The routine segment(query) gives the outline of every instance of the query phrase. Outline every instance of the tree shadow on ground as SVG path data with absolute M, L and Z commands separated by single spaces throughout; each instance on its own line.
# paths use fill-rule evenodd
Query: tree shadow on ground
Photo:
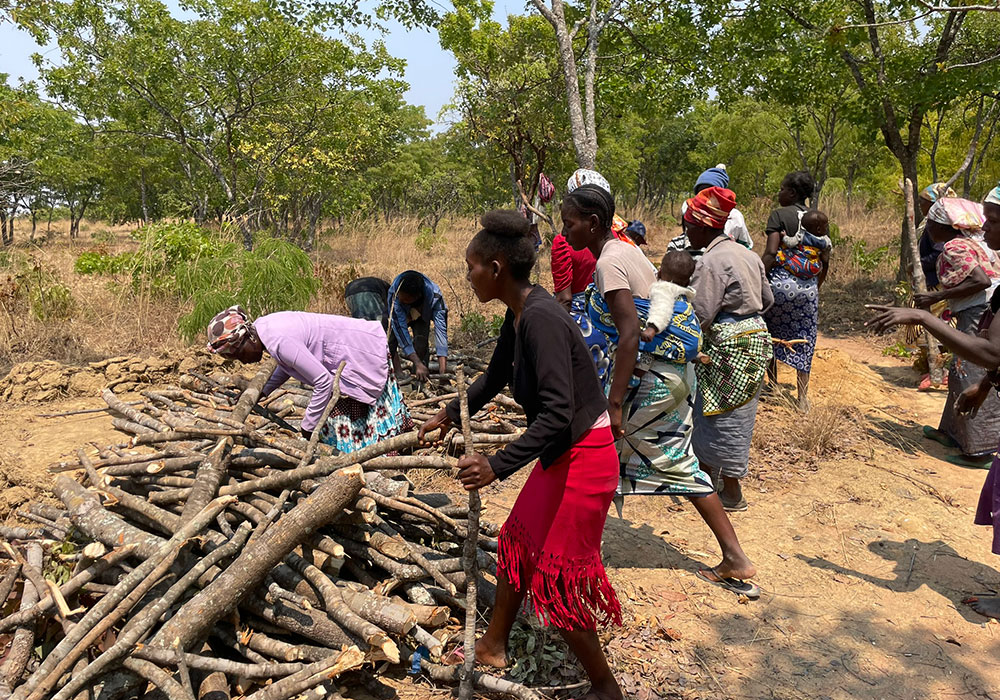
M 903 541 L 876 540 L 868 545 L 870 551 L 895 564 L 892 573 L 882 578 L 847 568 L 823 559 L 798 555 L 799 559 L 821 570 L 858 580 L 845 595 L 813 596 L 805 586 L 794 594 L 765 593 L 759 602 L 747 606 L 715 604 L 711 613 L 699 612 L 699 620 L 713 627 L 714 636 L 684 649 L 694 661 L 686 670 L 699 676 L 698 689 L 715 691 L 715 697 L 844 700 L 856 698 L 882 698 L 888 700 L 935 700 L 946 697 L 1000 700 L 1000 667 L 991 633 L 983 625 L 987 620 L 960 602 L 964 596 L 1000 589 L 1000 571 L 964 558 L 945 542 L 910 539 Z M 889 609 L 858 596 L 860 580 L 899 595 L 913 594 L 925 585 L 942 597 L 940 615 L 920 613 L 928 598 L 915 596 L 912 612 L 897 605 Z M 970 625 L 954 620 L 944 609 L 953 605 Z
M 920 380 L 920 375 L 909 366 L 866 364 L 870 369 L 879 375 L 888 383 L 899 388 L 910 389 L 916 389 Z
M 892 448 L 898 449 L 909 455 L 914 455 L 920 452 L 928 452 L 928 441 L 924 439 L 921 432 L 922 424 L 906 419 L 891 418 L 869 415 L 865 425 L 866 432 L 870 437 L 883 443 Z
M 811 603 L 776 600 L 758 614 L 713 620 L 721 643 L 696 645 L 690 652 L 703 668 L 703 685 L 717 690 L 715 697 L 796 700 L 845 700 L 857 698 L 879 698 L 885 700 L 939 700 L 943 697 L 979 698 L 986 700 L 998 700 L 996 679 L 1000 664 L 990 670 L 982 662 L 990 657 L 981 653 L 971 658 L 966 647 L 942 639 L 931 626 L 922 623 L 909 627 L 906 636 L 889 620 L 875 618 L 861 610 L 819 615 Z
M 606 521 L 603 538 L 602 555 L 606 566 L 612 568 L 679 569 L 693 571 L 713 564 L 697 561 L 681 551 L 666 538 L 657 534 L 651 525 L 644 523 L 639 523 L 611 514 Z M 624 511 L 628 514 L 628 500 Z
M 868 544 L 869 550 L 882 558 L 895 563 L 893 571 L 894 578 L 883 578 L 850 569 L 821 558 L 795 555 L 801 560 L 813 567 L 856 578 L 897 593 L 913 592 L 926 585 L 943 597 L 951 601 L 954 606 L 967 621 L 978 624 L 987 620 L 960 601 L 971 595 L 995 595 L 1000 593 L 1000 572 L 987 565 L 972 561 L 962 556 L 951 546 L 940 540 L 925 542 L 912 538 L 902 542 L 876 540 Z M 946 565 L 939 564 L 938 559 L 946 561 Z

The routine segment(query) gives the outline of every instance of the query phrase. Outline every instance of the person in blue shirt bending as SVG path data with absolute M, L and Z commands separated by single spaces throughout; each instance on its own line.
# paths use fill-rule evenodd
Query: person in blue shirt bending
M 428 368 L 430 324 L 434 324 L 435 344 L 439 370 L 443 375 L 447 370 L 448 343 L 447 338 L 447 308 L 439 286 L 418 271 L 408 270 L 395 277 L 388 291 L 388 302 L 391 313 L 389 347 L 395 372 L 400 370 L 399 352 L 413 363 L 415 375 L 418 381 L 426 381 L 431 373 Z

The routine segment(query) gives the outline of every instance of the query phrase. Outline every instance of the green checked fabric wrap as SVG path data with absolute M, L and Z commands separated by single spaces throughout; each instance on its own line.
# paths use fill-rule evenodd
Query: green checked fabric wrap
M 763 319 L 757 315 L 740 319 L 727 318 L 724 314 L 718 317 L 705 337 L 703 352 L 711 358 L 711 365 L 697 364 L 697 378 L 703 397 L 703 414 L 707 416 L 716 415 L 730 411 L 746 404 L 757 394 L 769 363 L 773 356 L 771 336 Z

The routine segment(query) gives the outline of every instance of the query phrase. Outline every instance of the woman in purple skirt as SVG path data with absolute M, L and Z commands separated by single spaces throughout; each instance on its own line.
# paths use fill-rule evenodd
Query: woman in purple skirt
M 959 357 L 983 367 L 988 371 L 981 382 L 966 389 L 956 401 L 955 408 L 957 413 L 975 415 L 992 390 L 1000 390 L 1000 321 L 993 323 L 1000 310 L 1000 289 L 993 295 L 988 309 L 980 321 L 977 335 L 966 334 L 950 326 L 926 310 L 877 306 L 868 307 L 879 311 L 879 316 L 867 324 L 878 330 L 883 330 L 896 325 L 921 325 Z M 1000 451 L 994 458 L 981 494 L 974 523 L 993 526 L 992 552 L 1000 555 Z M 989 193 L 984 201 L 985 223 L 983 229 L 987 245 L 994 250 L 1000 250 L 1000 185 Z M 967 598 L 965 602 L 982 615 L 1000 619 L 1000 596 Z

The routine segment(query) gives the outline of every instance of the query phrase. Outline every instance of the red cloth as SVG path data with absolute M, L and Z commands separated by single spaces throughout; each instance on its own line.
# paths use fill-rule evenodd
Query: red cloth
M 619 481 L 619 461 L 610 427 L 591 429 L 568 451 L 546 469 L 536 463 L 499 535 L 498 550 L 498 571 L 518 590 L 527 583 L 527 598 L 540 622 L 562 629 L 595 629 L 598 616 L 602 623 L 622 624 L 620 603 L 608 579 L 601 560 L 600 548 L 607 512 Z
M 572 248 L 563 235 L 559 234 L 553 240 L 551 248 L 551 267 L 555 293 L 568 288 L 574 294 L 584 291 L 591 281 L 596 265 L 596 260 L 588 249 L 577 251 Z

